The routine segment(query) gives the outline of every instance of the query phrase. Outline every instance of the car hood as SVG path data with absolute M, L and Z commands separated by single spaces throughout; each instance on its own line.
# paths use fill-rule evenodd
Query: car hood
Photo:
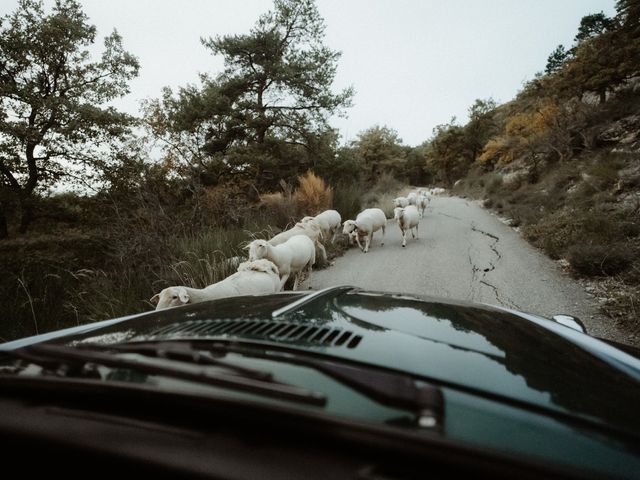
M 344 288 L 319 296 L 305 304 L 273 317 L 273 312 L 297 299 L 305 300 L 303 294 L 293 294 L 256 297 L 238 297 L 142 314 L 94 331 L 48 340 L 57 343 L 107 343 L 186 339 L 252 342 L 266 346 L 273 345 L 341 358 L 409 373 L 440 384 L 513 404 L 585 419 L 634 434 L 640 430 L 637 402 L 640 397 L 638 360 L 594 339 L 542 318 L 482 305 L 363 291 Z

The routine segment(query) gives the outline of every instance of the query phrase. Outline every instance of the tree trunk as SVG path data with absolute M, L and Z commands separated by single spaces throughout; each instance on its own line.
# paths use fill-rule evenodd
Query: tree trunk
M 4 239 L 8 237 L 8 223 L 4 209 L 0 204 L 0 239 Z
M 20 208 L 21 212 L 19 230 L 20 234 L 26 233 L 33 219 L 33 206 L 31 198 L 25 196 L 20 199 Z

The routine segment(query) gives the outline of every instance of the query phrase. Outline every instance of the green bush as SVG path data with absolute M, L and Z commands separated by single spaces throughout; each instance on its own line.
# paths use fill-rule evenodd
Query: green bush
M 357 181 L 352 182 L 346 182 L 338 184 L 334 189 L 334 194 L 333 203 L 334 209 L 338 211 L 341 215 L 343 220 L 355 218 L 362 208 L 362 199 L 366 190 L 363 184 Z
M 487 181 L 485 190 L 487 194 L 493 194 L 500 190 L 503 184 L 503 180 L 502 175 L 498 174 L 487 174 Z
M 590 276 L 609 276 L 617 274 L 627 269 L 633 261 L 633 257 L 629 250 L 623 246 L 599 245 L 572 245 L 567 252 L 567 259 L 575 271 L 581 275 Z
M 569 247 L 576 245 L 599 244 L 604 244 L 622 239 L 615 219 L 605 213 L 599 212 L 586 212 L 570 209 L 565 209 L 543 217 L 537 224 L 524 226 L 523 231 L 525 238 L 535 245 L 543 249 L 551 258 L 556 259 L 563 257 Z

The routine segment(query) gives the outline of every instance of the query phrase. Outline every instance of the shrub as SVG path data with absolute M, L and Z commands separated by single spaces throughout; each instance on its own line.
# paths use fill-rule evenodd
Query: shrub
M 604 190 L 613 186 L 618 180 L 618 165 L 612 162 L 608 162 L 600 158 L 588 171 L 588 173 L 591 178 L 591 182 L 596 189 L 600 190 Z
M 502 187 L 503 183 L 503 177 L 499 174 L 488 174 L 487 178 L 486 189 L 485 188 L 486 193 L 491 194 L 495 193 Z
M 309 169 L 304 176 L 298 177 L 299 186 L 294 195 L 303 216 L 304 215 L 315 215 L 332 207 L 333 201 L 333 191 L 331 187 L 326 185 L 323 179 L 317 176 Z
M 300 208 L 297 201 L 293 196 L 286 193 L 276 192 L 277 193 L 262 194 L 257 206 L 249 216 L 244 219 L 243 225 L 247 228 L 255 230 L 263 228 L 264 225 L 269 225 L 280 229 L 284 229 L 298 220 Z
M 595 211 L 587 212 L 571 209 L 565 209 L 543 217 L 537 224 L 527 226 L 522 230 L 525 238 L 542 249 L 552 258 L 557 259 L 563 257 L 571 246 L 600 245 L 613 244 L 623 242 L 627 238 L 623 235 L 618 219 L 607 213 Z
M 628 268 L 633 260 L 631 255 L 628 250 L 621 246 L 599 245 L 574 245 L 568 248 L 567 259 L 570 264 L 577 273 L 588 276 L 610 276 L 621 272 Z
M 371 191 L 377 194 L 392 194 L 398 191 L 403 187 L 403 183 L 398 180 L 391 174 L 387 172 L 383 172 L 377 179 Z
M 359 182 L 353 183 L 339 183 L 334 190 L 334 208 L 342 215 L 343 220 L 355 218 L 362 208 L 362 199 L 366 190 L 363 184 Z

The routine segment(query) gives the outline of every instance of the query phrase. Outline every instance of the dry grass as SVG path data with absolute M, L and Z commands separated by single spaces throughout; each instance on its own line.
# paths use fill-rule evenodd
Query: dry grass
M 302 215 L 315 215 L 323 211 L 331 208 L 333 203 L 333 189 L 325 183 L 323 179 L 317 176 L 309 169 L 305 175 L 298 177 L 299 185 L 298 189 L 295 191 L 294 196 Z

